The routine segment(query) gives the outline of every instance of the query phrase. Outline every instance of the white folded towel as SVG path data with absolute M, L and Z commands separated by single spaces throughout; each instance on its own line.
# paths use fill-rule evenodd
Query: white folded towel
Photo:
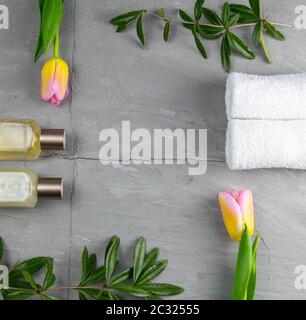
M 226 153 L 227 163 L 230 169 L 237 170 L 264 168 L 279 168 L 302 169 L 306 169 L 306 120 L 287 121 L 251 120 L 244 120 L 230 119 L 228 125 L 226 148 Z
M 250 75 L 238 73 L 233 73 L 228 76 L 226 94 L 226 102 L 228 119 L 248 119 L 281 120 L 293 120 L 302 119 L 306 120 L 306 74 L 277 75 L 269 76 Z

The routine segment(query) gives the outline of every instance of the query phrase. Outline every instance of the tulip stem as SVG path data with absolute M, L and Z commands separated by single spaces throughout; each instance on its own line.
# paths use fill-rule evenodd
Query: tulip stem
M 54 43 L 54 58 L 56 58 L 56 60 L 59 56 L 59 32 L 57 32 L 55 36 Z

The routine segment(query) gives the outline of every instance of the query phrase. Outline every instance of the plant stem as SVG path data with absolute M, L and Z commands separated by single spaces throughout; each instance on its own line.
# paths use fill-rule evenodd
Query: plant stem
M 54 57 L 56 60 L 59 56 L 59 32 L 58 30 L 55 36 L 54 43 Z
M 224 26 L 211 24 L 196 22 L 190 22 L 186 21 L 178 20 L 174 18 L 166 17 L 162 17 L 159 15 L 149 11 L 145 10 L 144 9 L 144 13 L 152 16 L 156 18 L 160 19 L 164 21 L 172 22 L 180 24 L 184 23 L 185 24 L 193 25 L 197 24 L 201 26 L 213 27 L 217 28 L 220 27 L 220 29 L 225 27 Z M 236 28 L 247 27 L 255 26 L 257 24 L 255 23 L 249 23 L 247 24 L 241 24 L 231 27 L 232 29 Z M 291 28 L 292 26 L 291 24 L 279 23 L 275 22 L 271 22 L 269 21 L 270 24 L 277 26 L 283 27 L 287 27 Z
M 42 288 L 40 291 L 41 293 L 45 292 L 58 291 L 71 290 L 96 289 L 103 289 L 103 286 L 84 286 L 86 287 L 78 286 L 70 286 L 72 287 L 66 286 L 68 287 L 49 288 L 49 289 L 45 291 L 44 292 Z M 11 287 L 7 290 L 12 290 L 24 292 L 31 293 L 36 291 L 31 289 L 27 289 Z

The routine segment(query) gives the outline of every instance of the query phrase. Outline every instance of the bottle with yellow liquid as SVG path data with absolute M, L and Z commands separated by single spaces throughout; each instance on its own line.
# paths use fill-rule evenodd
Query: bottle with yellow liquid
M 58 200 L 63 200 L 63 178 L 39 178 L 37 174 L 33 171 L 28 169 L 0 169 L 0 207 L 11 208 L 35 208 L 39 198 L 46 198 Z
M 0 160 L 35 160 L 39 158 L 42 150 L 65 150 L 65 129 L 41 129 L 39 125 L 35 121 L 27 120 L 0 120 Z

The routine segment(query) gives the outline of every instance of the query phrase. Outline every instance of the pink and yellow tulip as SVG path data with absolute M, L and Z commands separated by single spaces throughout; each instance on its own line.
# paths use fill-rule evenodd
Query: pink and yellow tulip
M 246 226 L 251 237 L 254 232 L 254 215 L 253 198 L 251 190 L 237 191 L 235 190 L 230 192 L 223 192 L 219 193 L 219 201 L 224 222 L 229 235 L 232 239 L 236 241 L 240 241 L 244 230 Z
M 59 58 L 55 58 L 46 62 L 42 70 L 41 95 L 43 100 L 52 104 L 52 105 L 59 106 L 64 99 L 68 96 L 68 86 L 69 72 L 69 68 L 66 62 Z

